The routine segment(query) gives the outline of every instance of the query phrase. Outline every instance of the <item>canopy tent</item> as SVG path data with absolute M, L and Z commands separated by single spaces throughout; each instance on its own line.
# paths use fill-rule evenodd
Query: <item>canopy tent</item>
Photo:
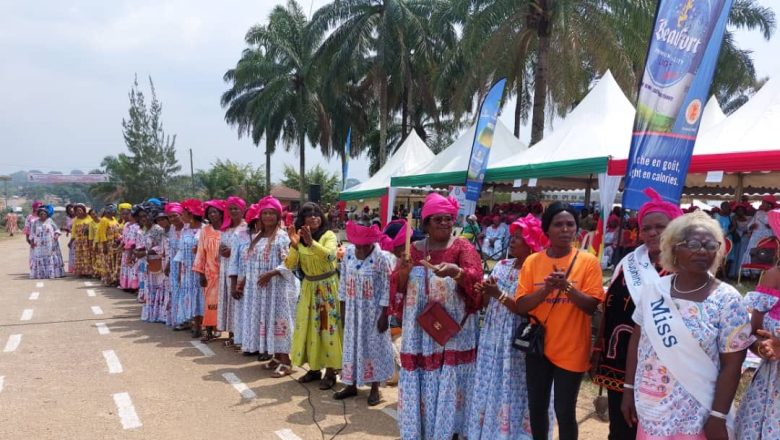
M 407 173 L 401 173 L 391 178 L 391 186 L 396 187 L 406 187 L 464 185 L 466 180 L 467 168 L 470 159 L 476 126 L 474 124 L 451 145 L 430 160 L 420 165 Z M 511 131 L 499 120 L 497 120 L 490 155 L 488 161 L 488 168 L 493 167 L 497 162 L 525 151 L 528 147 L 513 135 Z
M 780 179 L 775 172 L 780 172 L 780 137 L 777 132 L 780 121 L 780 78 L 774 76 L 743 106 L 724 120 L 701 131 L 695 145 L 686 181 L 686 187 L 702 189 L 707 188 L 715 192 L 739 192 L 743 189 L 753 193 L 767 192 L 780 186 Z M 609 175 L 625 175 L 627 159 L 612 160 L 609 165 Z M 705 172 L 722 170 L 725 174 L 721 182 L 706 182 Z
M 702 114 L 702 119 L 698 130 L 703 133 L 722 122 L 727 118 L 722 109 L 716 97 L 713 95 L 706 104 Z
M 434 158 L 434 154 L 413 129 L 395 153 L 386 161 L 385 165 L 366 181 L 341 192 L 340 200 L 354 200 L 368 198 L 380 197 L 386 194 L 393 176 L 404 175 L 422 163 L 428 162 Z
M 528 178 L 562 178 L 574 176 L 586 176 L 606 172 L 609 156 L 626 157 L 630 146 L 635 110 L 615 80 L 608 70 L 593 88 L 556 128 L 541 141 L 521 154 L 516 154 L 489 166 L 486 175 L 486 181 L 494 182 Z

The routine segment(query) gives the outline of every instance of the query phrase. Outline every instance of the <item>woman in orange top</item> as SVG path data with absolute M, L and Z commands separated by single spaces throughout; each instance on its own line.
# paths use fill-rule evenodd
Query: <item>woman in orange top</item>
M 224 201 L 218 200 L 211 200 L 205 203 L 206 209 L 206 215 L 209 221 L 209 225 L 201 229 L 195 260 L 192 271 L 200 273 L 200 285 L 204 288 L 205 308 L 201 323 L 197 323 L 206 329 L 206 334 L 201 340 L 206 342 L 216 337 L 214 331 L 217 324 L 217 317 L 219 297 L 219 277 L 220 267 L 219 248 L 221 236 L 220 228 L 223 220 Z
M 526 355 L 526 374 L 531 428 L 534 439 L 547 439 L 549 426 L 548 412 L 551 390 L 555 386 L 554 406 L 561 440 L 576 439 L 578 434 L 576 415 L 576 405 L 582 374 L 588 370 L 591 345 L 591 316 L 603 299 L 602 274 L 598 259 L 589 253 L 576 251 L 571 245 L 578 228 L 577 212 L 567 204 L 556 202 L 549 206 L 542 216 L 542 227 L 550 242 L 550 247 L 545 251 L 529 256 L 522 267 L 518 284 L 515 312 L 532 315 L 544 324 L 546 332 L 544 340 L 544 356 Z

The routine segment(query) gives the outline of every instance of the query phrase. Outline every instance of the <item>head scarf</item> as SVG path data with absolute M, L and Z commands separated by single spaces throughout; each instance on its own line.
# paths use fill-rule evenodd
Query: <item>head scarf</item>
M 120 211 L 127 209 L 125 210 L 131 210 L 133 206 L 129 203 L 127 202 L 123 202 L 118 205 L 116 209 L 117 209 Z
M 225 201 L 217 199 L 207 200 L 203 205 L 204 207 L 204 216 L 207 212 L 209 207 L 216 209 L 223 214 L 223 224 L 217 225 L 213 225 L 213 227 L 221 229 L 224 223 L 224 217 L 225 217 L 224 213 L 227 208 Z
M 166 214 L 180 214 L 184 211 L 180 203 L 174 202 L 170 202 L 165 205 L 164 212 Z
M 44 205 L 42 204 L 36 209 L 36 213 L 42 210 L 47 213 L 47 216 L 51 218 L 54 214 L 54 210 L 53 205 L 49 204 Z
M 425 219 L 432 215 L 441 214 L 449 214 L 454 217 L 457 216 L 459 205 L 457 201 L 454 197 L 450 196 L 446 198 L 436 193 L 431 193 L 425 198 L 422 210 L 422 218 Z
M 763 202 L 769 203 L 773 209 L 777 204 L 777 200 L 774 195 L 769 194 L 764 196 L 763 196 L 761 200 Z
M 229 211 L 231 205 L 238 206 L 242 212 L 242 213 L 246 211 L 246 202 L 242 198 L 235 196 L 230 196 L 224 201 L 223 220 L 220 230 L 225 231 L 231 226 L 232 222 Z
M 360 225 L 356 222 L 348 221 L 345 228 L 347 239 L 350 243 L 357 245 L 370 245 L 379 242 L 384 236 L 384 235 L 377 225 L 372 225 L 369 227 Z
M 260 213 L 260 209 L 258 208 L 259 204 L 252 204 L 246 211 L 244 215 L 244 220 L 248 223 L 249 223 L 258 218 L 259 218 Z
M 396 248 L 405 244 L 407 229 L 407 221 L 404 219 L 400 219 L 389 222 L 384 231 L 384 239 L 380 240 L 380 245 L 383 250 L 391 252 Z M 423 239 L 425 235 L 416 230 L 413 230 L 410 242 L 414 242 Z
M 41 205 L 42 207 L 42 202 L 36 200 L 32 202 L 31 206 L 32 210 L 37 211 L 37 210 Z
M 156 198 L 149 198 L 146 203 L 154 205 L 158 207 L 162 207 L 162 203 L 160 199 Z
M 657 212 L 663 214 L 671 220 L 683 215 L 681 208 L 677 205 L 667 201 L 664 201 L 658 192 L 648 186 L 643 192 L 650 200 L 642 205 L 639 210 L 637 218 L 638 219 L 639 227 L 641 228 L 643 224 L 643 218 L 648 214 Z
M 780 209 L 775 209 L 768 212 L 768 222 L 773 232 L 775 237 L 780 237 Z
M 519 228 L 521 231 L 521 235 L 526 243 L 533 252 L 538 252 L 549 246 L 549 239 L 543 231 L 541 226 L 541 222 L 532 214 L 529 214 L 524 217 L 516 220 L 509 226 L 510 234 L 514 235 L 514 234 Z
M 260 200 L 257 204 L 260 211 L 267 209 L 272 209 L 276 211 L 280 215 L 282 214 L 283 208 L 279 200 L 271 196 L 267 196 Z
M 196 199 L 185 199 L 181 204 L 182 208 L 187 211 L 194 216 L 203 217 L 205 210 L 203 204 L 200 200 Z
M 117 210 L 117 209 L 116 205 L 112 204 L 109 204 L 104 207 L 104 212 L 106 213 L 113 214 L 111 215 L 116 214 Z

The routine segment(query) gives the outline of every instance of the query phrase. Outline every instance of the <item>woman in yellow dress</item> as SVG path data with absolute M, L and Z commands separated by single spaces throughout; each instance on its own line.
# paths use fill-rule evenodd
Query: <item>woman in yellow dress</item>
M 92 220 L 87 214 L 87 209 L 84 204 L 78 203 L 74 205 L 75 217 L 71 226 L 71 241 L 74 243 L 72 248 L 75 255 L 74 264 L 74 272 L 76 276 L 84 277 L 92 275 L 93 269 L 91 258 L 91 242 L 89 239 L 89 231 Z
M 117 209 L 115 205 L 111 204 L 105 207 L 103 215 L 98 226 L 95 239 L 97 246 L 101 263 L 101 278 L 104 284 L 108 286 L 118 286 L 119 266 L 122 251 L 119 242 L 121 238 L 121 232 L 122 228 L 116 218 Z
M 301 293 L 297 304 L 291 354 L 292 362 L 300 367 L 307 362 L 310 370 L 298 380 L 302 383 L 320 380 L 320 390 L 332 389 L 336 381 L 335 371 L 341 367 L 342 357 L 342 341 L 343 325 L 338 299 L 337 247 L 338 243 L 336 236 L 329 228 L 321 209 L 317 204 L 309 202 L 303 205 L 293 225 L 288 226 L 291 248 L 285 262 L 286 267 L 291 270 L 301 269 L 304 276 L 301 286 Z M 326 371 L 323 378 L 321 371 L 324 367 Z

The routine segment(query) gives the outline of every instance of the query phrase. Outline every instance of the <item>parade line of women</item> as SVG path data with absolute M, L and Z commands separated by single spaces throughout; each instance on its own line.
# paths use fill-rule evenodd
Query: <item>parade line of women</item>
M 401 326 L 398 420 L 401 439 L 549 439 L 557 422 L 559 439 L 578 439 L 576 405 L 583 374 L 590 371 L 595 382 L 609 390 L 610 439 L 743 439 L 780 439 L 780 332 L 780 269 L 772 269 L 746 298 L 713 276 L 723 257 L 724 239 L 718 223 L 702 213 L 685 214 L 649 190 L 650 201 L 639 210 L 638 221 L 643 244 L 620 261 L 606 293 L 598 258 L 571 247 L 579 226 L 577 213 L 567 204 L 552 203 L 538 220 L 533 214 L 516 220 L 509 228 L 509 259 L 498 261 L 489 276 L 484 276 L 479 254 L 468 240 L 452 235 L 458 202 L 431 192 L 426 198 L 421 213 L 423 234 L 408 228 L 404 220 L 393 221 L 384 229 L 349 221 L 346 226 L 347 247 L 341 248 L 318 204 L 306 203 L 293 219 L 272 196 L 249 206 L 239 197 L 203 202 L 194 199 L 165 203 L 153 198 L 139 205 L 108 205 L 99 213 L 79 204 L 73 204 L 67 269 L 58 244 L 60 230 L 53 224 L 51 206 L 35 206 L 23 229 L 30 246 L 30 278 L 57 278 L 68 272 L 81 277 L 93 277 L 138 295 L 144 321 L 162 323 L 207 342 L 216 340 L 248 356 L 257 356 L 271 377 L 282 378 L 300 370 L 299 382 L 316 382 L 322 391 L 337 387 L 333 399 L 356 397 L 359 387 L 368 386 L 367 405 L 381 403 L 380 387 L 396 370 L 389 329 L 392 320 Z M 731 408 L 748 348 L 763 360 L 738 409 Z M 605 317 L 592 345 L 591 316 L 601 306 Z M 768 213 L 768 224 L 780 236 L 780 209 Z

